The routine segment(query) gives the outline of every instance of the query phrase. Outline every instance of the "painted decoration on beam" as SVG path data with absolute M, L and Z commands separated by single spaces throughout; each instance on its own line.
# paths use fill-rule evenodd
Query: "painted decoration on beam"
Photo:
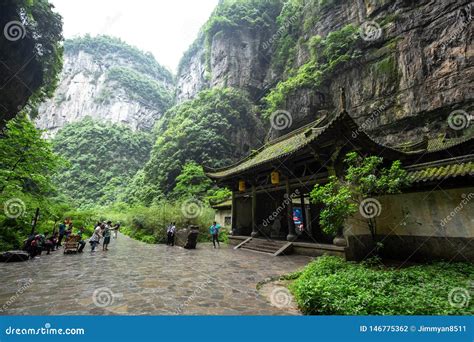
M 240 180 L 238 184 L 238 187 L 240 192 L 244 192 L 246 189 L 246 185 L 244 180 Z
M 274 185 L 278 185 L 280 182 L 280 176 L 278 171 L 275 171 L 271 172 L 271 183 Z

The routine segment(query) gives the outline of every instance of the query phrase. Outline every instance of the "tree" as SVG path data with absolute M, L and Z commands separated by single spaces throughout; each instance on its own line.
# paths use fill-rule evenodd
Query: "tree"
M 19 247 L 21 241 L 30 230 L 30 223 L 36 208 L 40 208 L 41 217 L 46 217 L 53 213 L 51 197 L 54 193 L 55 188 L 52 178 L 62 160 L 54 153 L 51 144 L 47 141 L 41 138 L 41 132 L 37 130 L 26 115 L 21 114 L 8 122 L 4 135 L 0 137 L 0 202 L 1 206 L 0 215 L 0 235 L 3 239 L 0 243 L 0 250 Z
M 167 111 L 156 130 L 158 137 L 152 151 L 150 159 L 144 169 L 146 182 L 161 189 L 163 193 L 168 194 L 175 188 L 177 178 L 186 162 L 193 161 L 201 165 L 210 165 L 217 167 L 228 165 L 242 156 L 242 148 L 238 144 L 254 145 L 258 136 L 262 133 L 261 123 L 257 118 L 252 104 L 245 93 L 235 89 L 227 88 L 214 88 L 201 92 L 196 98 L 173 107 Z M 248 136 L 250 141 L 244 141 L 244 136 Z M 246 133 L 253 132 L 252 136 Z
M 344 161 L 348 167 L 342 179 L 332 176 L 325 185 L 316 184 L 310 195 L 313 202 L 323 204 L 324 208 L 320 211 L 320 223 L 326 233 L 340 233 L 347 218 L 356 212 L 358 207 L 366 222 L 373 240 L 375 243 L 377 232 L 376 219 L 381 209 L 377 200 L 370 197 L 399 193 L 401 189 L 409 184 L 407 173 L 403 168 L 400 161 L 395 161 L 388 167 L 384 167 L 383 158 L 376 156 L 363 157 L 354 152 L 347 154 Z
M 173 198 L 180 199 L 187 198 L 191 197 L 201 199 L 204 197 L 211 187 L 212 181 L 206 176 L 202 167 L 194 162 L 189 162 L 184 165 L 180 174 L 176 179 L 176 184 L 171 194 Z
M 56 178 L 59 190 L 74 200 L 82 207 L 109 204 L 121 197 L 126 185 L 148 159 L 151 146 L 151 134 L 138 131 L 134 132 L 129 127 L 122 125 L 96 121 L 88 116 L 81 121 L 69 124 L 62 128 L 53 139 L 54 150 L 72 163 L 63 168 Z
M 0 76 L 0 87 L 4 89 L 0 93 L 0 129 L 4 127 L 6 120 L 13 118 L 27 102 L 32 109 L 45 98 L 51 96 L 57 84 L 59 74 L 62 68 L 62 21 L 60 15 L 53 12 L 53 6 L 46 0 L 3 0 L 0 4 L 0 28 L 2 32 L 0 39 L 0 59 L 2 63 L 2 72 Z

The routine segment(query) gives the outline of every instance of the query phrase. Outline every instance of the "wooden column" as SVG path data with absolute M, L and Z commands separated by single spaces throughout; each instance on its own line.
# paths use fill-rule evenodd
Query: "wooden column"
M 256 210 L 257 204 L 256 191 L 256 187 L 253 183 L 251 188 L 252 206 L 252 231 L 251 236 L 254 237 L 258 235 L 258 231 L 256 225 Z
M 237 231 L 236 223 L 237 221 L 236 210 L 236 200 L 235 191 L 232 191 L 231 218 L 231 235 L 237 235 L 241 233 Z
M 310 235 L 309 229 L 307 225 L 306 208 L 305 206 L 304 195 L 302 192 L 300 195 L 301 206 L 302 210 L 302 216 L 304 229 L 307 234 Z
M 296 240 L 297 236 L 296 234 L 295 227 L 293 219 L 293 208 L 289 179 L 287 176 L 286 181 L 286 193 L 288 202 L 287 207 L 287 216 L 288 228 L 289 232 L 287 236 L 287 241 L 292 241 Z

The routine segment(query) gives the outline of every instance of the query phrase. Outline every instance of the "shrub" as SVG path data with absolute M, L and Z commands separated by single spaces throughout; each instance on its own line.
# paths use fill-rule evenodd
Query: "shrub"
M 474 275 L 474 265 L 467 263 L 452 263 L 440 262 L 427 265 L 418 265 L 400 269 L 392 268 L 386 268 L 380 265 L 374 266 L 367 263 L 355 263 L 347 262 L 340 258 L 329 256 L 323 256 L 309 264 L 300 275 L 290 286 L 300 308 L 305 314 L 322 315 L 449 315 L 472 314 L 473 310 L 473 305 L 461 307 L 452 306 L 448 299 L 449 294 L 452 289 L 459 287 L 468 289 L 469 281 Z

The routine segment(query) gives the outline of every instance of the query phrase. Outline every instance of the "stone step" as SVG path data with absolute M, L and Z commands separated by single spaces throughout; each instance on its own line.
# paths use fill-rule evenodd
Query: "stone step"
M 246 249 L 248 250 L 257 251 L 274 255 L 284 247 L 284 246 L 288 243 L 284 241 L 280 241 L 261 239 L 255 238 L 251 240 L 250 240 L 243 244 L 242 244 L 240 248 Z
M 240 248 L 242 249 L 246 249 L 250 250 L 263 252 L 271 254 L 275 254 L 274 253 L 279 250 L 278 249 L 272 248 L 266 248 L 262 246 L 247 246 L 245 245 Z

